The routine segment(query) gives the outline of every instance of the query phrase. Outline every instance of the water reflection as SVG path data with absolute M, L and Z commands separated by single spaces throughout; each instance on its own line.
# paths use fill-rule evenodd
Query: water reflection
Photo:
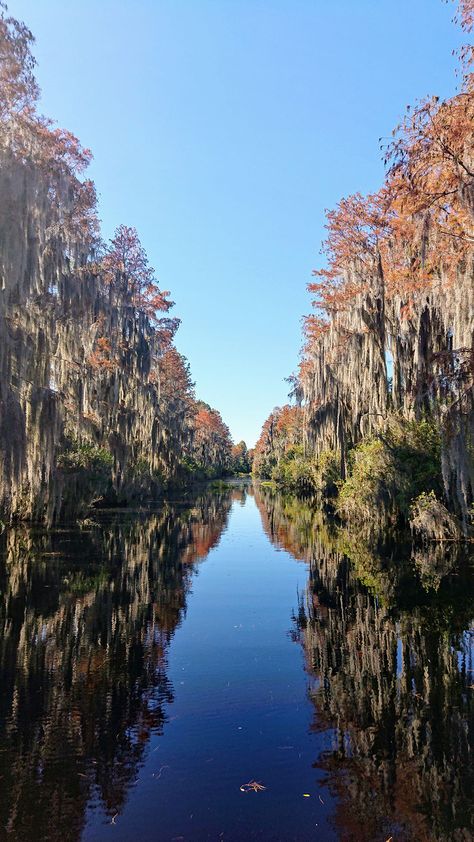
M 359 842 L 371 840 L 463 842 L 473 838 L 473 742 L 474 678 L 472 617 L 474 588 L 471 565 L 465 551 L 458 548 L 417 550 L 413 555 L 407 546 L 372 546 L 327 524 L 319 513 L 299 501 L 256 488 L 256 497 L 265 530 L 274 543 L 310 563 L 310 575 L 306 593 L 301 596 L 295 623 L 295 637 L 303 644 L 308 671 L 316 682 L 311 695 L 315 706 L 314 729 L 334 729 L 333 748 L 315 760 L 315 766 L 324 770 L 337 803 L 334 821 L 340 840 Z
M 473 833 L 471 808 L 474 671 L 470 626 L 473 610 L 472 566 L 457 548 L 416 551 L 399 543 L 374 546 L 337 528 L 310 506 L 257 487 L 254 492 L 264 531 L 273 545 L 289 552 L 290 557 L 270 553 L 246 486 L 239 485 L 168 503 L 155 513 L 112 513 L 81 530 L 43 532 L 21 528 L 0 537 L 0 838 L 22 842 L 33 840 L 128 839 L 141 820 L 140 839 L 221 839 L 301 839 L 337 839 L 347 842 L 429 842 L 468 842 Z M 295 590 L 293 571 L 298 571 L 300 594 L 293 618 L 293 638 L 303 646 L 312 704 L 305 700 L 306 685 L 295 646 L 287 639 L 288 619 Z M 174 703 L 168 659 L 172 637 L 185 616 L 188 602 L 194 607 L 173 646 L 171 665 L 186 666 L 186 680 Z M 188 600 L 199 563 L 221 539 L 233 502 L 236 506 L 227 537 L 203 569 L 200 599 Z M 255 774 L 269 786 L 265 794 L 243 796 L 238 787 Z M 150 782 L 163 763 L 172 765 L 156 786 Z M 152 737 L 163 733 L 159 755 L 152 754 Z M 290 556 L 308 563 L 308 583 L 304 591 L 305 569 Z M 331 791 L 317 793 L 323 776 Z M 165 724 L 181 706 L 179 721 Z
M 225 528 L 233 496 L 242 499 L 245 490 L 222 490 L 192 500 L 167 504 L 158 513 L 134 514 L 115 513 L 83 530 L 44 533 L 21 527 L 1 537 L 0 572 L 0 662 L 1 668 L 0 725 L 0 838 L 6 829 L 8 840 L 79 840 L 89 802 L 98 800 L 112 821 L 125 802 L 129 788 L 135 781 L 150 735 L 161 732 L 174 693 L 167 676 L 167 646 L 186 609 L 186 599 L 197 562 L 205 558 Z

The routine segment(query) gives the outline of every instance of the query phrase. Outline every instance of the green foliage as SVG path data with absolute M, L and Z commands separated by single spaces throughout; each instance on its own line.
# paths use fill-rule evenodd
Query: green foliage
M 441 447 L 439 430 L 433 421 L 425 419 L 414 421 L 392 416 L 381 430 L 355 447 L 348 455 L 348 471 L 344 482 L 341 477 L 341 453 L 325 449 L 319 456 L 307 455 L 301 441 L 288 444 L 284 447 L 263 450 L 259 457 L 256 474 L 261 480 L 273 482 L 277 486 L 296 493 L 313 495 L 321 501 L 337 500 L 336 507 L 340 516 L 353 526 L 377 528 L 398 523 L 408 525 L 412 503 L 420 494 L 433 492 L 438 500 L 443 494 L 441 470 Z
M 309 461 L 304 457 L 302 444 L 294 444 L 289 446 L 277 463 L 272 467 L 270 478 L 279 485 L 283 485 L 289 489 L 303 492 L 311 488 L 311 467 Z
M 271 479 L 291 491 L 306 493 L 313 493 L 324 499 L 329 499 L 335 496 L 340 478 L 340 458 L 337 453 L 328 450 L 323 452 L 317 457 L 304 456 L 303 444 L 296 444 L 289 447 L 285 453 L 271 470 Z
M 113 456 L 107 449 L 88 442 L 82 443 L 76 443 L 70 442 L 66 450 L 58 457 L 57 464 L 59 468 L 66 472 L 86 472 L 95 476 L 101 477 L 105 474 L 109 474 L 113 463 Z
M 423 492 L 442 494 L 442 485 L 440 455 L 440 439 L 438 431 L 433 423 L 426 420 L 418 421 L 403 421 L 397 418 L 389 421 L 384 430 L 357 446 L 349 455 L 349 468 L 348 477 L 340 486 L 338 510 L 345 519 L 357 524 L 402 520 L 408 522 L 412 501 Z
M 152 468 L 149 461 L 144 458 L 139 458 L 129 467 L 130 479 L 131 483 L 145 490 L 150 484 L 164 488 L 167 482 L 164 471 L 156 468 Z
M 330 499 L 336 497 L 341 477 L 341 458 L 339 453 L 329 450 L 324 450 L 316 459 L 313 466 L 312 471 L 313 482 L 315 490 L 323 499 Z
M 97 591 L 100 588 L 106 585 L 108 581 L 108 575 L 106 571 L 101 569 L 94 575 L 88 575 L 82 571 L 79 571 L 74 575 L 69 578 L 64 580 L 64 584 L 67 586 L 67 590 L 71 595 L 80 596 Z
M 200 482 L 210 480 L 216 480 L 228 475 L 228 472 L 218 465 L 207 464 L 201 463 L 189 456 L 181 458 L 178 485 L 180 482 L 185 485 L 194 481 Z
M 210 488 L 211 492 L 219 492 L 226 491 L 232 488 L 231 484 L 222 479 L 214 479 L 210 484 Z
M 271 480 L 273 471 L 277 465 L 277 456 L 273 453 L 267 453 L 269 454 L 259 455 L 258 461 L 254 462 L 253 469 L 253 474 L 257 477 L 263 480 Z
M 245 442 L 242 441 L 232 447 L 231 463 L 230 467 L 234 474 L 248 475 L 251 471 L 251 464 L 247 447 Z
M 57 467 L 62 477 L 62 489 L 60 509 L 61 519 L 66 520 L 75 519 L 86 511 L 92 503 L 102 499 L 111 484 L 112 476 L 113 456 L 107 449 L 89 442 L 80 442 L 68 440 L 64 451 L 58 456 Z

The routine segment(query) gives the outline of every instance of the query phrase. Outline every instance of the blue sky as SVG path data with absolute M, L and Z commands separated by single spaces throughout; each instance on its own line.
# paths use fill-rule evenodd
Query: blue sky
M 90 0 L 10 0 L 10 13 L 26 22 L 35 35 L 43 111 L 79 136 L 95 155 L 90 172 L 97 185 L 104 236 L 108 239 L 120 222 L 136 226 L 163 288 L 171 290 L 176 313 L 182 320 L 176 345 L 189 359 L 199 396 L 220 410 L 236 441 L 244 438 L 251 447 L 272 407 L 286 403 L 288 387 L 284 380 L 296 367 L 301 340 L 300 317 L 311 309 L 305 286 L 320 260 L 319 249 L 324 233 L 324 210 L 351 192 L 377 189 L 383 176 L 378 137 L 388 136 L 409 103 L 427 94 L 450 95 L 455 87 L 453 50 L 460 44 L 460 34 L 451 21 L 454 6 L 441 0 Z

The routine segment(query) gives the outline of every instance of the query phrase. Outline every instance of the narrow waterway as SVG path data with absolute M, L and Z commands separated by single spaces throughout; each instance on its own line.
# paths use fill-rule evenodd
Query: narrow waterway
M 21 527 L 2 536 L 0 622 L 0 839 L 74 842 L 184 840 L 365 840 L 467 840 L 472 838 L 472 746 L 474 702 L 472 569 L 468 558 L 407 556 L 402 547 L 390 558 L 369 557 L 359 548 L 355 558 L 308 505 L 241 483 L 166 502 L 157 511 L 98 513 L 83 529 L 44 532 Z

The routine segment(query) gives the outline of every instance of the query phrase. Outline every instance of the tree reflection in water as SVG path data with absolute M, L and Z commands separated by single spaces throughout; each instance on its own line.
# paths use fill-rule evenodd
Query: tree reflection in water
M 0 719 L 0 832 L 12 840 L 79 840 L 89 802 L 100 802 L 112 821 L 126 800 L 128 789 L 136 780 L 150 735 L 161 733 L 173 692 L 167 677 L 167 647 L 186 610 L 186 596 L 197 565 L 217 543 L 226 524 L 233 494 L 225 490 L 186 502 L 167 504 L 157 513 L 136 514 L 116 513 L 100 519 L 100 523 L 83 530 L 43 532 L 22 527 L 2 536 L 0 559 L 0 646 L 1 670 Z
M 218 541 L 226 525 L 232 500 L 245 503 L 246 488 L 223 489 L 166 505 L 156 513 L 111 513 L 86 529 L 43 532 L 22 527 L 1 536 L 0 573 L 0 837 L 17 842 L 79 840 L 92 805 L 98 805 L 111 823 L 122 810 L 145 762 L 152 736 L 161 734 L 173 696 L 166 657 L 172 637 L 184 616 L 191 582 L 200 561 Z M 430 840 L 461 842 L 471 839 L 473 665 L 470 632 L 473 589 L 468 560 L 458 548 L 412 553 L 409 546 L 379 542 L 377 551 L 364 539 L 336 529 L 309 505 L 256 487 L 255 496 L 269 540 L 309 563 L 310 578 L 294 617 L 294 635 L 304 648 L 315 711 L 313 728 L 333 735 L 332 749 L 314 758 L 316 768 L 323 770 L 335 798 L 333 821 L 337 837 L 345 842 Z
M 473 709 L 474 705 L 473 638 L 473 569 L 465 549 L 454 547 L 411 551 L 407 546 L 378 544 L 378 551 L 360 536 L 350 536 L 326 523 L 321 514 L 300 501 L 257 487 L 255 494 L 265 530 L 274 543 L 309 563 L 310 575 L 306 593 L 301 597 L 295 621 L 295 636 L 304 647 L 307 668 L 315 683 L 311 693 L 315 708 L 314 729 L 333 729 L 333 748 L 316 759 L 315 766 L 324 770 L 333 793 L 338 797 L 334 821 L 340 840 L 359 842 L 372 840 L 462 842 L 473 839 Z

